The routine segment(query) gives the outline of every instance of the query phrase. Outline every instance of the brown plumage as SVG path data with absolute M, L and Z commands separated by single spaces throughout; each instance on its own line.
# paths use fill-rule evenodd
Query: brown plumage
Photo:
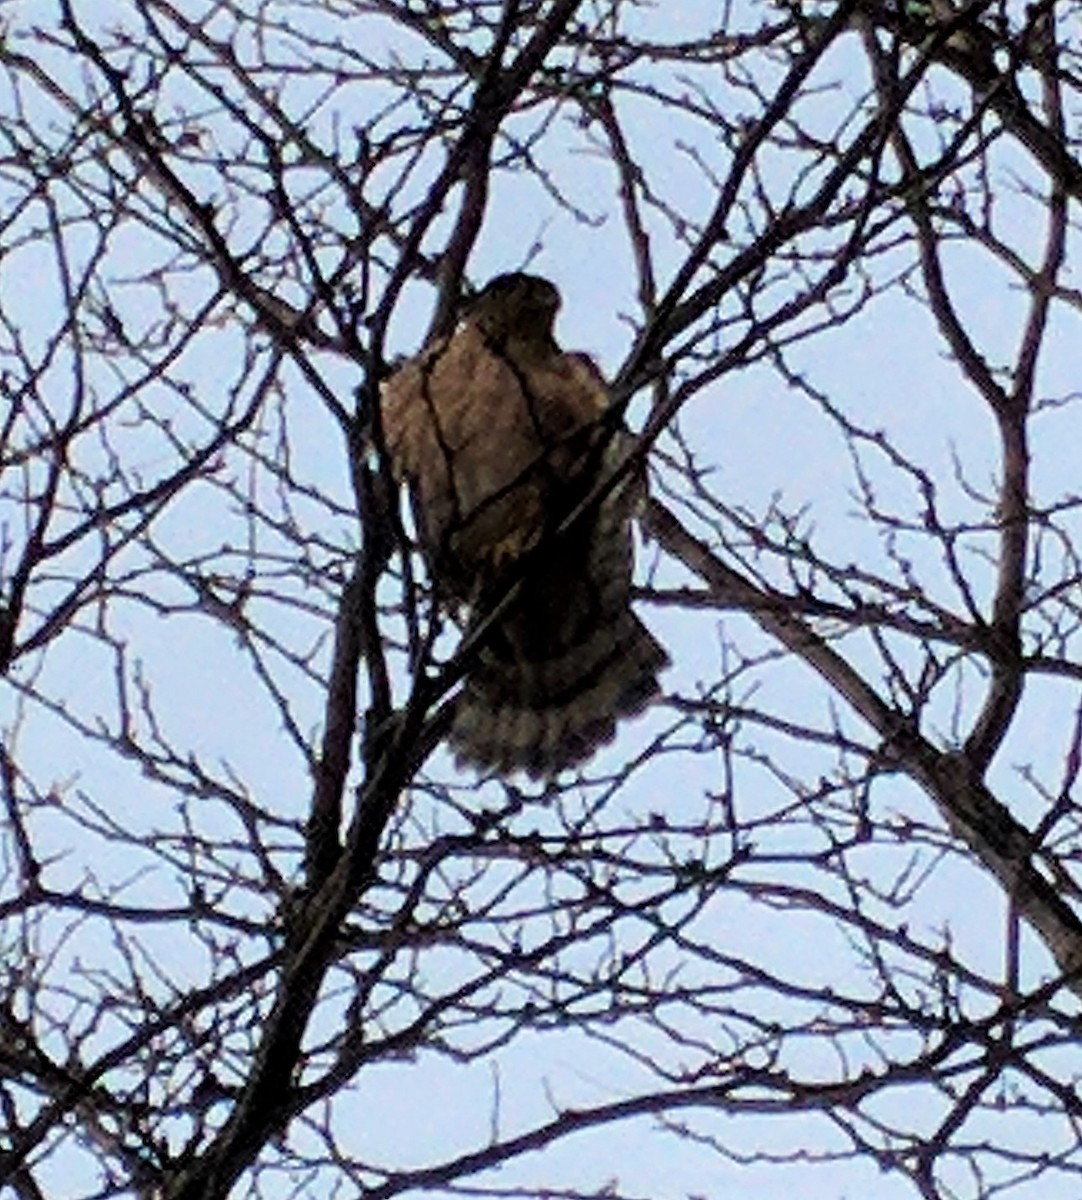
M 615 460 L 615 447 L 601 418 L 609 401 L 602 379 L 585 356 L 561 352 L 552 335 L 560 295 L 551 283 L 538 277 L 518 274 L 497 277 L 467 309 L 457 331 L 403 365 L 385 384 L 382 401 L 383 431 L 395 474 L 410 487 L 421 545 L 437 587 L 470 620 L 483 617 L 528 555 L 522 584 L 511 606 L 487 633 L 461 693 L 449 740 L 459 760 L 504 774 L 518 769 L 545 778 L 588 757 L 599 744 L 612 738 L 618 718 L 640 711 L 657 694 L 657 675 L 668 658 L 630 608 L 634 482 L 624 482 L 563 533 L 554 530 Z

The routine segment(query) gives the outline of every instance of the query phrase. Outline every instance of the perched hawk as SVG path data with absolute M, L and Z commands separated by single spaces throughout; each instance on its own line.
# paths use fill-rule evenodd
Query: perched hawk
M 548 280 L 521 273 L 496 277 L 467 308 L 456 331 L 403 365 L 385 384 L 381 407 L 384 438 L 395 474 L 409 485 L 422 549 L 437 589 L 469 620 L 482 618 L 518 571 L 526 573 L 512 605 L 485 635 L 461 694 L 449 739 L 459 761 L 506 774 L 518 769 L 546 778 L 584 759 L 614 734 L 617 718 L 640 711 L 658 691 L 657 676 L 668 656 L 631 610 L 633 481 L 623 483 L 563 533 L 556 529 L 614 461 L 611 424 L 601 421 L 609 400 L 603 382 L 587 357 L 561 352 L 552 335 L 560 294 Z

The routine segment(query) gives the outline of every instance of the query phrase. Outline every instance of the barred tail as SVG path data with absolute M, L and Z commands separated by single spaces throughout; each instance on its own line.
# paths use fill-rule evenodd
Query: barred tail
M 449 741 L 459 761 L 502 773 L 521 770 L 536 778 L 549 777 L 584 760 L 600 745 L 612 739 L 619 719 L 641 712 L 658 692 L 658 674 L 669 661 L 666 652 L 630 609 L 632 553 L 630 524 L 618 498 L 605 505 L 595 519 L 560 537 L 524 579 L 514 605 L 487 636 L 461 694 Z

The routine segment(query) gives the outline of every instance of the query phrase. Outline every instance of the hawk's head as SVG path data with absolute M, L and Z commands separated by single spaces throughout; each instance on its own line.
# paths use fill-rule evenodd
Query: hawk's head
M 551 339 L 553 324 L 562 300 L 558 290 L 548 279 L 523 273 L 511 273 L 494 277 L 464 309 L 464 317 L 480 327 L 487 335 L 498 338 Z

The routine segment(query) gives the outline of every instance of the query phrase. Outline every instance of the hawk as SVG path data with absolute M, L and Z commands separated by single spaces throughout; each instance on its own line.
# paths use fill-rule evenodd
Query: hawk
M 497 277 L 467 306 L 456 330 L 401 366 L 385 383 L 381 400 L 382 429 L 393 472 L 410 490 L 421 549 L 436 587 L 469 630 L 520 577 L 519 590 L 484 634 L 458 701 L 448 740 L 458 761 L 505 775 L 517 770 L 544 779 L 582 761 L 614 735 L 618 718 L 640 712 L 655 695 L 667 654 L 631 610 L 632 518 L 639 483 L 626 479 L 564 529 L 558 527 L 614 464 L 619 452 L 607 414 L 609 396 L 600 375 L 586 355 L 562 352 L 552 335 L 560 294 L 546 278 L 517 273 Z

